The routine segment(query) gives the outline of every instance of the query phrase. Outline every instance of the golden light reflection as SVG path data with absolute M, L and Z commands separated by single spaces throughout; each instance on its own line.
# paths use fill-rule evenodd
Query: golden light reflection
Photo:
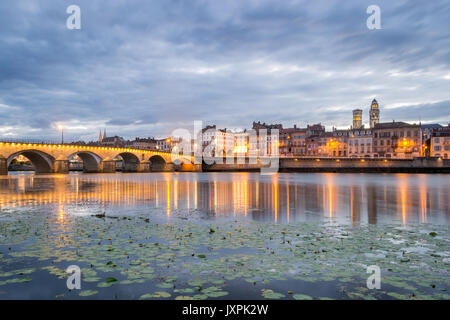
M 177 210 L 178 208 L 178 180 L 175 180 L 174 183 L 174 209 Z
M 334 175 L 332 174 L 325 174 L 326 180 L 326 184 L 327 192 L 323 194 L 324 200 L 324 208 L 328 207 L 328 217 L 331 223 L 333 217 L 334 209 L 334 196 L 335 190 Z M 325 201 L 326 197 L 328 200 L 327 205 L 325 205 Z
M 194 201 L 195 209 L 198 209 L 198 185 L 197 187 L 198 182 L 196 180 L 194 183 Z
M 190 211 L 190 183 L 191 182 L 187 181 L 187 204 L 188 214 Z
M 214 181 L 213 187 L 214 186 L 213 190 L 214 202 L 214 208 L 217 208 L 218 207 L 217 190 L 217 181 Z
M 65 179 L 52 177 L 22 176 L 0 178 L 0 208 L 31 207 L 56 204 L 54 212 L 59 221 L 67 220 L 68 212 L 74 208 L 80 209 L 84 206 L 98 206 L 105 208 L 142 206 L 158 208 L 162 214 L 170 216 L 181 210 L 195 208 L 199 213 L 206 212 L 219 216 L 249 216 L 256 219 L 269 219 L 278 223 L 290 222 L 306 212 L 331 221 L 335 218 L 344 218 L 353 222 L 359 222 L 361 214 L 367 213 L 370 223 L 377 223 L 380 212 L 384 215 L 398 215 L 404 225 L 413 211 L 417 214 L 417 219 L 425 223 L 431 221 L 431 212 L 447 212 L 449 204 L 444 198 L 447 192 L 440 190 L 441 195 L 436 195 L 426 178 L 417 179 L 417 186 L 410 186 L 413 177 L 397 175 L 394 185 L 381 185 L 369 184 L 363 187 L 350 180 L 349 187 L 339 187 L 343 184 L 335 174 L 321 174 L 322 183 L 305 183 L 299 180 L 287 179 L 281 173 L 265 179 L 257 175 L 241 174 L 234 175 L 232 180 L 225 180 L 219 175 L 209 180 L 198 180 L 187 179 L 181 175 L 149 175 L 148 179 L 141 176 L 135 179 L 128 175 L 112 174 L 114 175 L 68 175 Z M 435 211 L 430 210 L 433 204 Z
M 405 175 L 400 175 L 399 178 L 399 194 L 400 200 L 399 198 L 398 204 L 400 208 L 402 223 L 404 225 L 406 224 L 407 214 L 406 210 L 407 200 L 407 179 Z
M 171 202 L 170 193 L 170 180 L 168 180 L 166 181 L 167 187 L 167 216 L 170 216 L 170 200 Z
M 59 210 L 59 220 L 61 223 L 64 222 L 64 214 L 65 216 L 64 212 L 64 208 L 62 206 Z
M 272 181 L 274 192 L 274 200 L 273 204 L 274 210 L 274 218 L 276 224 L 278 221 L 278 190 L 278 175 L 274 175 Z
M 286 204 L 286 211 L 287 223 L 289 223 L 290 219 L 290 202 L 289 195 L 290 191 L 289 188 L 289 184 L 287 180 L 286 185 L 286 197 L 287 195 Z
M 420 197 L 420 202 L 421 222 L 426 224 L 427 220 L 427 187 L 426 176 L 421 174 L 420 179 L 419 191 Z
M 246 180 L 244 183 L 244 215 L 247 216 L 248 202 L 248 183 Z

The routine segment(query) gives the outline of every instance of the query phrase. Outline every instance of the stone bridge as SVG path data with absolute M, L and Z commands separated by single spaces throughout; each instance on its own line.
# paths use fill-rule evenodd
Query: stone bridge
M 193 164 L 193 157 L 155 151 L 125 148 L 115 148 L 105 147 L 53 144 L 22 143 L 0 142 L 0 175 L 4 175 L 8 174 L 8 166 L 15 157 L 22 155 L 29 159 L 35 168 L 35 172 L 39 174 L 54 173 L 69 173 L 69 162 L 76 154 L 83 162 L 83 168 L 85 172 L 97 172 L 110 173 L 116 171 L 116 162 L 114 159 L 120 156 L 123 160 L 123 172 L 149 172 L 182 171 L 201 171 L 201 165 Z

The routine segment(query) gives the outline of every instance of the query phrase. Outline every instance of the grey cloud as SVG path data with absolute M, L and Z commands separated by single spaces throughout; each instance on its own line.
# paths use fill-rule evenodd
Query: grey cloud
M 16 107 L 13 113 L 0 110 L 2 116 L 1 127 L 13 127 L 11 134 L 44 136 L 55 134 L 54 123 L 87 123 L 84 129 L 79 126 L 67 135 L 96 138 L 100 126 L 106 126 L 108 133 L 129 136 L 160 136 L 168 134 L 178 125 L 191 126 L 194 119 L 215 122 L 220 126 L 250 127 L 252 121 L 280 122 L 286 125 L 321 122 L 329 126 L 348 126 L 353 107 L 367 108 L 373 96 L 379 99 L 384 117 L 415 122 L 414 116 L 420 113 L 423 121 L 441 119 L 442 124 L 449 121 L 448 104 L 433 101 L 449 101 L 450 64 L 449 1 L 378 1 L 382 14 L 382 30 L 370 31 L 366 28 L 366 9 L 373 1 L 239 1 L 171 1 L 77 0 L 82 11 L 82 30 L 70 31 L 65 28 L 66 9 L 73 1 L 27 1 L 5 0 L 0 3 L 0 103 Z M 413 107 L 389 108 L 396 103 Z

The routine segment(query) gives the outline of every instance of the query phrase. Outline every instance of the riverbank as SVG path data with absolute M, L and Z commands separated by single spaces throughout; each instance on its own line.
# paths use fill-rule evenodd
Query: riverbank
M 273 172 L 319 172 L 350 173 L 450 173 L 450 159 L 432 158 L 396 159 L 390 159 L 368 158 L 363 159 L 357 158 L 280 158 L 278 162 L 278 167 L 272 162 Z M 263 165 L 259 163 L 250 164 L 247 158 L 245 163 L 239 164 L 235 161 L 235 164 L 221 164 L 203 165 L 203 172 L 230 172 L 234 171 L 241 172 L 256 172 L 269 165 Z

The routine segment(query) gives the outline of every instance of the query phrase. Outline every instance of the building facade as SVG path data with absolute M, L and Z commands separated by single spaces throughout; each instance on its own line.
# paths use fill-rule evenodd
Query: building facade
M 234 145 L 233 152 L 235 156 L 243 156 L 248 157 L 249 155 L 249 134 L 246 130 L 243 132 L 239 132 L 233 133 L 234 139 Z
M 279 143 L 280 145 L 279 137 L 279 133 L 283 128 L 281 124 L 270 124 L 263 123 L 257 122 L 253 122 L 252 130 L 255 130 L 256 136 L 255 141 L 249 142 L 251 150 L 256 150 L 256 154 L 260 156 L 267 156 L 279 154 Z
M 284 128 L 280 130 L 279 135 L 279 152 L 280 156 L 298 156 L 305 155 L 306 147 L 306 128 L 299 128 L 295 125 L 291 128 Z
M 136 149 L 149 150 L 157 150 L 157 141 L 153 138 L 137 138 L 136 136 L 135 140 L 134 140 L 129 143 L 129 147 Z
M 350 157 L 365 158 L 369 158 L 373 156 L 372 147 L 373 144 L 372 139 L 372 130 L 363 128 L 359 129 L 354 129 L 354 128 L 349 131 L 348 142 L 348 156 Z
M 306 148 L 307 129 L 305 128 L 299 128 L 294 132 L 292 133 L 291 138 L 291 151 L 293 156 L 306 156 L 307 149 Z
M 227 131 L 227 129 L 217 129 L 216 125 L 209 125 L 202 129 L 202 136 L 200 141 L 202 141 L 202 149 L 203 153 L 209 156 L 216 157 L 230 155 L 234 153 L 235 140 L 234 136 L 232 132 Z
M 172 148 L 171 141 L 173 139 L 169 138 L 164 138 L 166 139 L 156 139 L 156 148 L 158 151 L 165 152 L 171 152 Z
M 334 130 L 331 132 L 326 132 L 321 135 L 319 139 L 319 149 L 318 155 L 321 157 L 334 157 L 332 158 L 341 157 L 348 157 L 348 146 L 349 130 Z
M 435 131 L 431 133 L 430 144 L 430 157 L 439 157 L 445 159 L 450 159 L 450 126 L 447 126 Z
M 373 131 L 373 151 L 374 157 L 397 158 L 412 158 L 421 156 L 422 137 L 421 126 L 414 124 L 410 124 L 403 122 L 397 122 L 393 121 L 393 122 L 375 124 Z

